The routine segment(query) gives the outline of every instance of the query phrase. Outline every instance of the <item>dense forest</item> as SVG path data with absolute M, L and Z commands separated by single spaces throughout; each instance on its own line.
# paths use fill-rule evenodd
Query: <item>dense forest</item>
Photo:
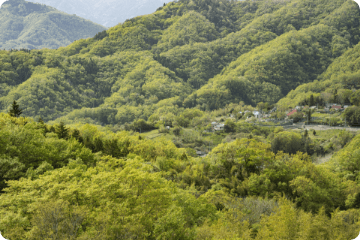
M 189 143 L 188 129 L 175 130 L 151 141 L 146 135 L 127 131 L 115 132 L 89 124 L 76 127 L 69 127 L 62 123 L 53 125 L 20 116 L 22 111 L 15 106 L 8 114 L 0 114 L 0 232 L 10 240 L 35 239 L 238 239 L 352 239 L 357 236 L 360 219 L 359 151 L 360 136 L 343 130 L 308 132 L 291 131 L 278 127 L 258 127 L 241 123 L 226 124 L 234 129 L 227 129 L 222 135 L 225 139 L 204 157 L 197 157 L 191 148 L 179 147 L 165 137 L 174 134 Z M 328 163 L 313 164 L 316 148 L 324 143 L 335 152 Z M 191 111 L 184 118 L 198 121 L 203 117 L 201 112 Z M 225 138 L 236 136 L 236 141 Z M 222 136 L 214 133 L 216 138 Z M 194 144 L 202 140 L 196 139 Z
M 274 118 L 284 118 L 286 111 L 298 105 L 308 106 L 296 114 L 311 120 L 311 112 L 308 107 L 332 102 L 350 106 L 340 115 L 350 123 L 360 123 L 359 40 L 359 6 L 351 0 L 222 1 L 218 0 L 180 0 L 163 5 L 153 14 L 137 17 L 97 34 L 92 38 L 78 40 L 67 46 L 56 49 L 0 51 L 0 193 L 0 232 L 10 240 L 35 239 L 239 239 L 282 239 L 353 239 L 358 235 L 360 220 L 360 136 L 356 128 L 319 130 L 308 128 L 294 129 L 272 123 L 255 122 L 254 110 L 268 112 Z
M 79 121 L 105 125 L 122 125 L 138 119 L 148 120 L 157 111 L 160 119 L 177 108 L 196 108 L 207 111 L 222 108 L 229 104 L 243 101 L 248 105 L 256 106 L 260 102 L 275 103 L 298 86 L 318 79 L 334 61 L 346 51 L 356 46 L 359 40 L 359 7 L 352 0 L 310 1 L 297 0 L 287 1 L 252 1 L 183 0 L 169 3 L 152 14 L 134 18 L 98 34 L 93 38 L 78 40 L 68 46 L 56 50 L 0 51 L 0 72 L 1 80 L 0 110 L 7 112 L 14 99 L 24 108 L 24 115 L 36 118 L 40 117 L 46 121 L 60 119 L 65 122 Z
M 45 5 L 32 3 L 22 0 L 8 0 L 1 5 L 0 12 L 0 29 L 1 33 L 0 38 L 0 49 L 4 49 L 8 50 L 13 49 L 39 49 L 46 48 L 55 49 L 62 46 L 66 46 L 76 40 L 95 36 L 96 33 L 105 30 L 105 27 L 86 20 L 74 15 L 67 14 L 56 9 Z

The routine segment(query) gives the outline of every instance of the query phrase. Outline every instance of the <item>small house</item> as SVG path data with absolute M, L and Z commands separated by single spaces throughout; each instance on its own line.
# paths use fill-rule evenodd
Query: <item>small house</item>
M 296 109 L 294 109 L 288 113 L 287 116 L 288 117 L 289 117 L 298 112 L 298 110 Z
M 224 130 L 225 124 L 217 124 L 219 125 L 215 125 L 214 128 L 215 131 L 220 131 Z
M 272 113 L 277 111 L 277 107 L 273 107 L 275 108 L 271 109 L 269 113 Z
M 206 157 L 207 156 L 206 152 L 200 151 L 196 151 L 196 154 L 200 157 Z
M 253 111 L 253 116 L 254 114 L 255 118 L 260 118 L 261 117 L 261 113 L 258 111 Z
M 343 108 L 339 105 L 334 105 L 330 108 L 335 110 L 338 111 L 339 111 Z
M 336 106 L 339 104 L 335 103 L 327 103 L 324 105 L 328 108 L 332 108 L 332 106 Z

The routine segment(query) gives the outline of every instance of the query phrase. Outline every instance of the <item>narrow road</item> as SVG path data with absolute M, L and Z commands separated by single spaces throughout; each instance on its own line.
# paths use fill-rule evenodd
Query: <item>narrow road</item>
M 293 124 L 295 125 L 289 126 L 289 128 L 297 129 L 295 128 L 301 129 L 305 129 L 309 130 L 312 129 L 316 131 L 327 130 L 337 130 L 335 129 L 351 131 L 355 132 L 360 131 L 360 128 L 352 127 L 334 127 L 326 125 L 313 125 L 295 124 L 297 125 Z

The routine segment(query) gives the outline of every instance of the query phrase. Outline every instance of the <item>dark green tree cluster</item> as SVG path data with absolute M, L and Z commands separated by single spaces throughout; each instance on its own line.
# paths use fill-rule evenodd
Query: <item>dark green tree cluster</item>
M 19 117 L 22 113 L 22 109 L 20 109 L 20 108 L 16 101 L 14 101 L 9 112 L 9 115 L 12 117 Z

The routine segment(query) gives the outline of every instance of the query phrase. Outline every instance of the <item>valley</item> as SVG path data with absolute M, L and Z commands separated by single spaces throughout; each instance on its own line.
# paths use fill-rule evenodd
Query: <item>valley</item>
M 179 0 L 164 4 L 151 14 L 134 17 L 107 29 L 101 28 L 90 37 L 81 37 L 61 47 L 34 49 L 28 45 L 0 52 L 0 231 L 5 238 L 13 240 L 62 239 L 182 239 L 187 240 L 204 239 L 280 240 L 297 239 L 353 239 L 358 235 L 360 219 L 360 42 L 360 8 L 353 0 L 222 1 L 218 0 Z M 23 6 L 41 6 L 42 12 L 53 11 L 49 7 L 18 0 L 10 0 L 0 11 L 11 10 L 24 15 Z M 17 34 L 14 23 L 3 27 L 10 34 Z M 32 13 L 35 19 L 42 16 Z

